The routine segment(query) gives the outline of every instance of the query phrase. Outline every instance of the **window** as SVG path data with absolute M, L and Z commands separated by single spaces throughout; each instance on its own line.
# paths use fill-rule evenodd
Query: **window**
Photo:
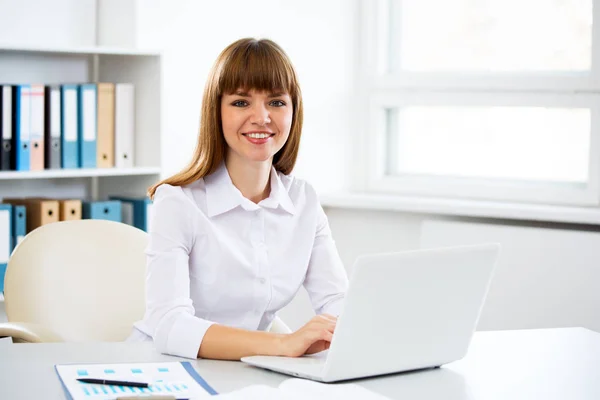
M 491 0 L 454 0 L 450 2 L 435 0 L 402 0 L 391 2 L 389 6 L 393 30 L 390 36 L 390 59 L 394 70 L 421 71 L 470 71 L 495 72 L 510 71 L 514 72 L 533 71 L 588 71 L 591 67 L 592 19 L 592 4 L 590 0 Z
M 408 194 L 578 205 L 598 205 L 600 198 L 600 59 L 598 26 L 593 25 L 594 0 L 403 0 L 366 0 L 362 3 L 364 19 L 364 58 L 363 72 L 369 117 L 364 140 L 368 170 L 366 183 L 368 190 Z

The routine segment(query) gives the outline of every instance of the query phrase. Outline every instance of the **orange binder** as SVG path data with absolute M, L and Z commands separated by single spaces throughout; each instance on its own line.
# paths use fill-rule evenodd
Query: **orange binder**
M 115 85 L 112 83 L 97 83 L 98 96 L 97 105 L 98 109 L 97 120 L 97 168 L 111 168 L 115 166 L 115 101 Z

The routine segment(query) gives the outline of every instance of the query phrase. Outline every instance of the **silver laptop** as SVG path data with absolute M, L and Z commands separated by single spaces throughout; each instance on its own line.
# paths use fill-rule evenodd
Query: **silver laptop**
M 486 296 L 500 248 L 498 244 L 477 245 L 362 256 L 357 259 L 346 296 L 344 308 L 338 319 L 330 349 L 315 355 L 296 358 L 264 356 L 242 357 L 243 362 L 259 367 L 287 374 L 324 382 L 331 382 L 440 366 L 464 357 L 475 329 Z

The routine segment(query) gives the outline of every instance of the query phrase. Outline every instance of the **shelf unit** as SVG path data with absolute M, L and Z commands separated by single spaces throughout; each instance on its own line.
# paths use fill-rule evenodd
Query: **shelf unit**
M 0 51 L 5 52 L 9 52 L 22 53 L 26 52 L 35 53 L 62 54 L 77 54 L 100 55 L 119 55 L 142 56 L 160 56 L 160 50 L 142 50 L 122 48 L 102 46 L 94 47 L 71 47 L 49 46 L 39 46 L 17 45 L 17 46 L 5 43 L 0 43 Z
M 0 171 L 0 197 L 49 197 L 64 198 L 69 197 L 96 200 L 102 200 L 112 195 L 144 196 L 148 187 L 161 178 L 161 146 L 162 126 L 161 107 L 162 61 L 160 52 L 110 47 L 64 47 L 18 46 L 0 43 L 0 84 L 32 83 L 43 84 L 53 84 L 99 82 L 130 83 L 135 84 L 135 114 L 134 167 L 125 169 L 110 168 L 88 169 L 64 169 L 37 171 Z
M 132 168 L 121 168 L 73 169 L 56 169 L 40 171 L 0 171 L 0 181 L 4 180 L 25 179 L 54 179 L 67 178 L 90 177 L 126 176 L 132 176 L 155 175 L 160 174 L 160 168 L 154 167 L 136 167 Z

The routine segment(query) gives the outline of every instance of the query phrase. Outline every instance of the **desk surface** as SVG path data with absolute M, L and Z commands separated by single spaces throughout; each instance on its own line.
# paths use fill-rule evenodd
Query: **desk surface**
M 467 356 L 461 360 L 437 369 L 399 374 L 376 378 L 359 380 L 353 382 L 394 399 L 443 399 L 450 400 L 529 399 L 557 400 L 570 399 L 600 399 L 600 334 L 581 328 L 485 332 L 476 332 Z M 184 359 L 158 354 L 150 343 L 104 343 L 0 344 L 0 399 L 65 399 L 64 393 L 54 370 L 55 363 L 102 363 L 168 361 Z M 225 393 L 248 385 L 260 383 L 275 387 L 290 377 L 255 368 L 236 362 L 198 360 L 193 362 L 197 370 L 218 392 Z

